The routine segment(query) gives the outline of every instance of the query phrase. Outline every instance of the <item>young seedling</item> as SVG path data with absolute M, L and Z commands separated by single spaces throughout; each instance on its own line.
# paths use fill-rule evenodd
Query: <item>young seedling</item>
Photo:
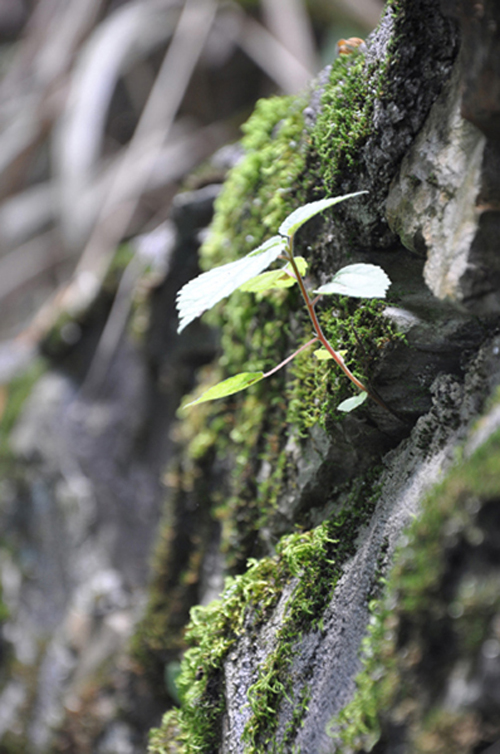
M 315 215 L 334 205 L 367 192 L 361 191 L 338 197 L 325 199 L 306 204 L 291 213 L 280 225 L 278 233 L 241 259 L 218 267 L 200 275 L 189 282 L 178 292 L 177 301 L 180 332 L 193 320 L 238 289 L 256 293 L 298 284 L 312 324 L 314 336 L 305 344 L 268 372 L 243 372 L 216 384 L 187 406 L 228 396 L 244 389 L 270 376 L 287 364 L 296 356 L 314 343 L 319 343 L 321 348 L 314 353 L 321 359 L 332 359 L 358 389 L 358 394 L 342 402 L 337 409 L 346 412 L 351 411 L 364 402 L 369 396 L 385 408 L 384 403 L 357 378 L 348 368 L 341 353 L 334 349 L 324 334 L 315 310 L 316 303 L 322 296 L 335 294 L 361 298 L 384 298 L 390 283 L 388 276 L 380 267 L 370 264 L 359 263 L 344 267 L 335 274 L 330 282 L 314 290 L 312 299 L 306 288 L 303 277 L 308 266 L 303 258 L 293 256 L 294 237 L 299 228 Z M 278 270 L 262 272 L 279 258 L 287 263 Z

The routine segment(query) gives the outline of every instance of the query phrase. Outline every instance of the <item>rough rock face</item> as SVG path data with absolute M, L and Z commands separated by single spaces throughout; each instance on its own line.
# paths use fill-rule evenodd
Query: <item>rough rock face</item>
M 259 244 L 296 205 L 324 194 L 366 189 L 371 193 L 304 227 L 296 249 L 310 260 L 310 281 L 324 281 L 348 260 L 381 264 L 393 282 L 385 304 L 318 306 L 328 335 L 349 352 L 391 411 L 369 403 L 341 419 L 335 409 L 348 388 L 333 370 L 306 358 L 251 391 L 214 404 L 204 404 L 174 420 L 182 394 L 227 374 L 274 363 L 310 337 L 294 295 L 257 302 L 248 295 L 232 298 L 205 324 L 194 324 L 180 338 L 175 334 L 174 293 L 195 271 L 200 229 L 208 223 L 217 186 L 178 197 L 167 275 L 151 297 L 151 327 L 143 352 L 125 342 L 117 353 L 109 388 L 78 392 L 74 379 L 52 373 L 40 380 L 11 438 L 14 453 L 25 458 L 20 486 L 27 491 L 28 525 L 21 542 L 27 573 L 11 558 L 3 595 L 12 615 L 4 625 L 3 646 L 29 668 L 38 663 L 33 685 L 8 665 L 1 699 L 0 726 L 31 751 L 92 751 L 117 754 L 145 751 L 140 735 L 160 708 L 175 704 L 151 735 L 149 754 L 169 752 L 376 752 L 383 754 L 430 752 L 478 754 L 500 738 L 500 569 L 499 548 L 500 450 L 497 246 L 497 88 L 483 85 L 495 79 L 499 53 L 493 24 L 498 14 L 494 3 L 391 1 L 380 27 L 361 51 L 332 65 L 309 100 L 262 104 L 246 129 L 245 156 L 232 171 L 216 204 L 216 220 L 200 254 L 207 266 Z M 147 556 L 165 497 L 148 604 L 137 627 L 145 595 Z M 10 484 L 2 508 L 10 526 L 20 492 Z M 112 632 L 134 637 L 132 659 L 112 642 Z M 36 648 L 35 622 L 46 626 L 47 645 Z M 57 538 L 66 541 L 56 560 L 51 555 Z M 91 490 L 81 484 L 81 468 L 92 481 Z M 141 407 L 139 414 L 126 411 L 133 402 Z M 225 357 L 212 362 L 219 345 Z
M 228 583 L 219 603 L 194 611 L 188 637 L 193 646 L 186 655 L 179 683 L 182 701 L 180 712 L 169 713 L 151 742 L 151 750 L 240 752 L 289 751 L 322 752 L 375 751 L 476 751 L 499 738 L 496 689 L 498 640 L 498 560 L 493 551 L 480 555 L 485 520 L 492 516 L 499 487 L 495 408 L 486 409 L 482 434 L 473 425 L 500 383 L 500 364 L 496 333 L 497 287 L 488 259 L 496 242 L 485 230 L 494 208 L 482 204 L 486 191 L 494 192 L 494 142 L 463 117 L 463 55 L 452 64 L 455 48 L 454 27 L 436 6 L 421 3 L 394 5 L 367 46 L 363 75 L 378 92 L 367 117 L 370 124 L 353 157 L 346 150 L 333 157 L 343 169 L 322 173 L 331 193 L 368 188 L 370 199 L 343 204 L 334 221 L 317 222 L 303 232 L 301 250 L 309 251 L 315 275 L 322 280 L 349 258 L 382 265 L 394 281 L 384 316 L 407 336 L 389 345 L 371 367 L 372 383 L 396 415 L 391 417 L 374 405 L 337 423 L 326 420 L 301 439 L 293 422 L 288 424 L 279 463 L 286 465 L 270 512 L 263 514 L 263 487 L 256 486 L 262 524 L 254 539 L 268 555 Z M 316 144 L 321 140 L 315 128 L 327 126 L 332 140 L 343 122 L 325 118 L 326 102 L 342 105 L 356 64 L 339 75 L 332 69 L 319 109 L 317 96 L 305 114 Z M 477 579 L 484 568 L 490 597 L 481 596 Z M 490 469 L 482 483 L 473 476 L 482 462 Z M 385 61 L 383 84 L 373 66 L 374 59 Z M 449 478 L 442 504 L 435 485 Z M 456 457 L 465 444 L 461 473 L 456 471 Z M 476 500 L 462 513 L 463 497 Z M 256 464 L 256 474 L 266 474 L 265 466 Z M 468 724 L 453 728 L 460 715 Z M 434 547 L 425 548 L 426 535 Z

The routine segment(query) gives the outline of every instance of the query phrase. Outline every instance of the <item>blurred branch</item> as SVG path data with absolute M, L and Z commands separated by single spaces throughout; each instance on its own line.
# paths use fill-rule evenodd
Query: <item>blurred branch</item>
M 116 174 L 97 223 L 78 263 L 75 275 L 95 275 L 97 287 L 105 271 L 111 255 L 126 229 L 135 210 L 140 193 L 116 208 L 116 200 L 122 196 L 122 184 L 137 160 L 137 156 L 145 152 L 158 154 L 161 150 L 175 117 L 213 22 L 217 8 L 216 0 L 187 0 L 156 80 L 131 141 Z M 145 187 L 147 183 L 147 169 L 139 182 Z
M 12 294 L 18 289 L 51 267 L 63 261 L 68 258 L 68 252 L 56 242 L 53 231 L 48 231 L 38 236 L 0 259 L 0 300 Z
M 23 243 L 49 224 L 57 216 L 58 204 L 58 194 L 54 181 L 46 181 L 25 189 L 0 204 L 0 246 L 3 254 L 17 245 Z
M 120 201 L 127 201 L 144 193 L 144 182 L 149 192 L 175 183 L 230 140 L 236 138 L 237 132 L 223 122 L 194 130 L 187 124 L 158 151 L 134 151 L 134 161 L 120 185 Z M 0 204 L 0 246 L 5 254 L 7 250 L 25 242 L 59 217 L 60 201 L 60 191 L 55 181 L 49 181 L 28 188 Z M 81 235 L 88 238 L 114 182 L 124 156 L 120 154 L 111 160 L 94 181 L 86 186 L 75 200 L 78 213 L 77 221 Z M 68 257 L 76 257 L 80 254 L 81 246 L 66 244 Z M 0 284 L 0 302 L 2 297 Z
M 317 71 L 319 67 L 319 61 L 316 52 L 316 47 L 310 21 L 302 0 L 262 0 L 265 22 L 270 32 L 297 60 L 304 68 L 312 73 Z
M 210 126 L 200 126 L 196 118 L 180 117 L 178 113 L 196 68 L 193 91 L 200 95 L 199 80 L 209 81 L 213 69 L 224 65 L 238 47 L 284 92 L 293 94 L 307 86 L 316 67 L 313 36 L 301 0 L 262 0 L 267 28 L 245 13 L 237 3 L 218 0 L 129 0 L 106 12 L 107 0 L 39 0 L 34 4 L 22 39 L 17 43 L 9 70 L 0 83 L 0 194 L 5 197 L 0 206 L 0 302 L 16 292 L 29 303 L 18 306 L 23 318 L 49 289 L 73 269 L 73 275 L 40 309 L 12 347 L 25 354 L 27 344 L 39 341 L 64 310 L 74 314 L 92 304 L 116 247 L 142 215 L 137 211 L 144 196 L 150 200 L 160 188 L 163 214 L 177 181 L 236 134 L 227 123 L 209 118 Z M 121 148 L 129 133 L 117 140 L 110 126 L 117 112 L 137 125 L 130 140 Z M 167 47 L 157 75 L 154 52 Z M 118 152 L 106 156 L 110 135 Z M 122 98 L 127 103 L 124 111 L 117 110 Z M 116 322 L 110 330 L 116 342 Z M 34 286 L 44 283 L 42 295 Z
M 83 50 L 75 69 L 65 110 L 54 135 L 53 145 L 56 168 L 61 187 L 61 223 L 67 242 L 78 247 L 87 239 L 81 237 L 79 201 L 91 189 L 99 167 L 106 121 L 110 102 L 120 77 L 136 62 L 143 59 L 153 50 L 172 36 L 179 18 L 179 8 L 167 0 L 138 0 L 119 9 L 102 23 L 91 37 Z
M 284 93 L 289 94 L 296 93 L 307 87 L 316 70 L 308 68 L 262 25 L 249 16 L 242 14 L 240 26 L 235 40 L 249 57 L 273 80 L 277 83 Z
M 39 1 L 28 24 L 27 35 L 0 86 L 0 131 L 0 195 L 8 195 L 22 179 L 30 156 L 47 134 L 63 102 L 57 91 L 64 85 L 64 76 L 69 68 L 79 44 L 90 30 L 104 0 L 43 0 Z
M 60 310 L 78 311 L 88 306 L 95 298 L 116 246 L 126 230 L 137 206 L 140 196 L 147 184 L 148 170 L 138 180 L 141 190 L 133 197 L 117 206 L 117 198 L 122 196 L 122 185 L 133 168 L 139 154 L 146 152 L 157 156 L 161 151 L 213 22 L 217 8 L 216 0 L 188 0 L 183 8 L 174 34 L 139 122 L 121 163 L 116 172 L 98 219 L 78 263 L 71 282 L 61 291 L 38 313 L 30 328 L 33 337 L 40 337 L 40 333 L 45 332 Z

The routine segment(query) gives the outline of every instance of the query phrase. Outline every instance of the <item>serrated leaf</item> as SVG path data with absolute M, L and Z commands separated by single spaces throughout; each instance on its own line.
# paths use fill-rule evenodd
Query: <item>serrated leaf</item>
M 337 408 L 339 410 L 345 412 L 350 412 L 358 407 L 364 403 L 368 396 L 368 392 L 362 391 L 357 395 L 348 399 L 344 400 Z
M 213 386 L 203 393 L 200 397 L 184 406 L 185 408 L 205 402 L 229 396 L 242 390 L 261 380 L 264 376 L 264 372 L 245 372 L 233 376 Z
M 387 290 L 391 283 L 389 278 L 382 268 L 378 266 L 369 264 L 360 263 L 358 264 L 350 265 L 343 268 L 336 273 L 330 282 L 315 290 L 315 292 L 323 295 L 336 294 L 362 298 L 384 298 Z
M 274 236 L 252 252 L 241 259 L 215 268 L 198 276 L 187 283 L 177 294 L 177 307 L 179 318 L 179 333 L 192 321 L 239 288 L 246 282 L 256 276 L 272 263 L 286 249 L 286 240 L 278 236 Z
M 327 198 L 306 204 L 293 211 L 282 223 L 279 228 L 279 233 L 284 236 L 293 236 L 298 229 L 310 219 L 317 214 L 332 206 L 351 198 L 367 193 L 367 191 L 361 191 L 337 197 Z

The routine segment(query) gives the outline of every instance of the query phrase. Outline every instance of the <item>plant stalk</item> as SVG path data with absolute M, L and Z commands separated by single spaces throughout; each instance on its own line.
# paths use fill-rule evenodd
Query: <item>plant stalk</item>
M 370 398 L 383 408 L 393 413 L 382 400 L 364 385 L 349 369 L 346 365 L 341 355 L 335 351 L 324 334 L 317 316 L 314 306 L 318 299 L 312 301 L 308 293 L 295 261 L 293 253 L 293 236 L 289 236 L 287 254 L 288 252 L 288 260 L 292 266 L 313 326 L 316 336 L 314 340 L 318 339 L 344 373 L 359 390 L 367 393 Z
M 318 337 L 314 337 L 309 341 L 298 349 L 292 354 L 285 359 L 271 370 L 263 375 L 263 379 L 269 377 L 295 358 L 296 356 L 308 347 L 319 340 Z

